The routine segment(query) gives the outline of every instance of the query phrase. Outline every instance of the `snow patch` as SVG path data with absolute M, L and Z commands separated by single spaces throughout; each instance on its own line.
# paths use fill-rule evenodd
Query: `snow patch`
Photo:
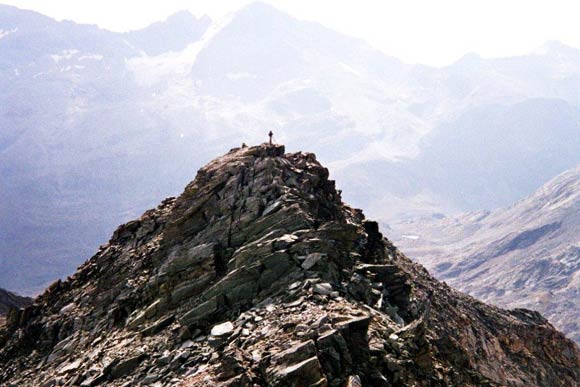
M 342 62 L 341 61 L 340 65 L 343 69 L 352 74 L 358 77 L 362 77 L 362 75 L 361 73 L 350 66 Z
M 7 37 L 9 35 L 14 33 L 18 31 L 18 28 L 8 30 L 0 29 L 0 39 Z
M 59 54 L 55 54 L 51 55 L 51 57 L 55 63 L 59 63 L 63 60 L 69 60 L 75 55 L 79 53 L 79 51 L 74 49 L 69 49 L 71 50 L 65 50 L 61 51 L 60 56 Z
M 235 73 L 230 73 L 226 74 L 226 77 L 231 80 L 236 80 L 249 79 L 255 79 L 257 78 L 256 75 L 248 73 L 249 72 L 239 72 Z
M 419 236 L 415 235 L 402 235 L 401 237 L 405 239 L 415 240 L 419 239 Z
M 86 61 L 90 60 L 95 61 L 100 61 L 103 59 L 103 55 L 97 54 L 86 54 L 81 56 L 77 59 L 80 61 Z
M 169 76 L 174 77 L 177 75 L 183 76 L 189 73 L 196 61 L 199 54 L 219 32 L 229 24 L 233 18 L 234 14 L 232 14 L 218 22 L 211 25 L 200 40 L 189 45 L 183 50 L 179 52 L 170 52 L 155 56 L 149 56 L 145 54 L 143 56 L 132 58 L 126 61 L 126 67 L 135 74 L 136 80 L 143 85 L 151 85 Z

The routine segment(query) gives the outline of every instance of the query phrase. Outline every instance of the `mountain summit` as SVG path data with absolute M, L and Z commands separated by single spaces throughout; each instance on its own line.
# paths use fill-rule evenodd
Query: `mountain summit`
M 580 379 L 580 350 L 538 314 L 524 309 L 507 311 L 486 305 L 453 290 L 429 276 L 426 270 L 407 259 L 380 233 L 376 223 L 365 219 L 362 212 L 345 205 L 326 168 L 310 153 L 286 153 L 282 145 L 265 145 L 237 148 L 204 166 L 180 197 L 165 199 L 157 208 L 146 212 L 142 217 L 117 228 L 109 242 L 65 281 L 54 283 L 26 309 L 11 312 L 0 336 L 0 383 L 11 386 L 36 385 L 126 386 L 130 385 L 185 386 L 391 386 L 395 385 L 516 386 L 570 386 Z

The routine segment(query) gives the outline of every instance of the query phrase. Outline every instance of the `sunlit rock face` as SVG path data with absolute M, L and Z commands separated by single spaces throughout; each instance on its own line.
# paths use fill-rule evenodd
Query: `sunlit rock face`
M 140 218 L 118 227 L 109 241 L 69 279 L 54 283 L 28 307 L 10 313 L 0 333 L 0 384 L 9 386 L 40 385 L 124 386 L 128 385 L 195 386 L 342 386 L 449 385 L 570 386 L 580 377 L 580 351 L 539 314 L 523 309 L 508 311 L 485 305 L 433 279 L 425 269 L 409 260 L 379 232 L 378 223 L 365 219 L 363 212 L 345 205 L 328 172 L 312 153 L 285 153 L 284 145 L 264 145 L 236 148 L 202 168 L 180 196 L 163 200 L 159 206 L 144 213 Z

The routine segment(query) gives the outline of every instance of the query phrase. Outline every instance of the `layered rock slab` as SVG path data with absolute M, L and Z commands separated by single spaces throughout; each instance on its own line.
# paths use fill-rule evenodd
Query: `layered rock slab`
M 376 223 L 366 220 L 361 211 L 345 206 L 327 170 L 309 153 L 286 154 L 283 146 L 264 145 L 238 148 L 204 166 L 179 198 L 169 198 L 137 220 L 117 228 L 111 240 L 67 280 L 53 284 L 34 304 L 12 315 L 0 337 L 0 383 L 11 386 L 34 385 L 128 386 L 132 385 L 181 386 L 291 386 L 502 385 L 518 386 L 573 385 L 580 379 L 580 355 L 577 348 L 538 314 L 524 310 L 506 311 L 485 305 L 433 279 L 424 269 L 410 261 L 380 234 Z

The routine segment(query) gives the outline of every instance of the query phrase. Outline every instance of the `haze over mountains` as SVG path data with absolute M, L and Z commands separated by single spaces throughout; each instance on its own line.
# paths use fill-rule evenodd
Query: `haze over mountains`
M 539 311 L 555 325 L 577 342 L 580 341 L 580 165 L 554 178 L 528 197 L 509 207 L 497 210 L 467 213 L 460 216 L 442 219 L 426 218 L 396 225 L 395 229 L 403 234 L 395 238 L 401 249 L 426 266 L 431 273 L 455 287 L 485 301 L 512 308 L 527 308 Z
M 471 54 L 451 66 L 440 68 L 406 64 L 375 50 L 361 41 L 334 32 L 314 23 L 299 21 L 267 5 L 255 3 L 219 22 L 182 13 L 140 31 L 122 34 L 70 22 L 58 22 L 38 14 L 0 5 L 0 271 L 0 286 L 28 293 L 40 290 L 53 279 L 70 273 L 106 238 L 110 229 L 179 190 L 196 170 L 213 156 L 242 142 L 261 143 L 269 129 L 292 150 L 307 147 L 317 153 L 346 188 L 345 199 L 385 222 L 417 214 L 499 207 L 521 198 L 552 176 L 580 162 L 580 51 L 552 42 L 536 53 L 520 57 L 486 60 Z

